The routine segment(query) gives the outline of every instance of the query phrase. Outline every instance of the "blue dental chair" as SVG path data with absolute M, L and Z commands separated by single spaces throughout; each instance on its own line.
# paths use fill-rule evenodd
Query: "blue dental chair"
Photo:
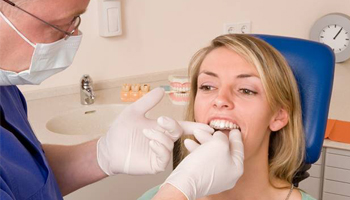
M 298 84 L 298 87 L 300 92 L 302 108 L 302 114 L 306 143 L 306 154 L 304 166 L 299 169 L 299 174 L 305 173 L 311 166 L 311 164 L 315 163 L 319 158 L 322 148 L 327 121 L 333 83 L 335 60 L 333 52 L 329 47 L 323 44 L 311 41 L 301 39 L 277 36 L 263 35 L 252 35 L 267 42 L 279 51 L 286 59 L 291 67 Z M 309 176 L 304 174 L 301 180 Z M 294 182 L 296 186 L 300 180 Z

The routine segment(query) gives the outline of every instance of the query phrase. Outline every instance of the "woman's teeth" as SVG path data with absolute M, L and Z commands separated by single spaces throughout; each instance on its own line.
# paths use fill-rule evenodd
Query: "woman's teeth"
M 237 125 L 229 121 L 225 120 L 211 120 L 209 124 L 209 126 L 217 130 L 228 130 L 235 129 L 239 129 L 241 128 Z

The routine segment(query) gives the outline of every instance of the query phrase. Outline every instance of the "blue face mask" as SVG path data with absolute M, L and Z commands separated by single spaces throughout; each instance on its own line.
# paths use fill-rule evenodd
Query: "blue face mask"
M 0 12 L 0 15 L 9 26 L 16 31 L 19 36 L 21 37 L 34 48 L 34 50 L 31 61 L 31 64 L 28 70 L 22 71 L 18 73 L 10 71 L 0 69 L 0 85 L 25 85 L 23 84 L 37 85 L 46 79 L 57 73 L 62 71 L 71 65 L 81 42 L 82 36 L 81 31 L 78 36 L 70 36 L 67 40 L 63 39 L 57 41 L 52 43 L 45 43 L 47 44 L 40 43 L 34 44 L 27 39 L 23 34 L 19 32 L 11 22 Z

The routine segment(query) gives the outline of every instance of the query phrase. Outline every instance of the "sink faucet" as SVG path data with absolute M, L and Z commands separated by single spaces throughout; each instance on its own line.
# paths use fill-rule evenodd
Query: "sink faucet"
M 86 74 L 81 78 L 80 92 L 81 102 L 81 104 L 86 105 L 93 104 L 94 102 L 95 96 L 93 91 L 93 87 L 92 86 L 93 82 L 90 76 Z

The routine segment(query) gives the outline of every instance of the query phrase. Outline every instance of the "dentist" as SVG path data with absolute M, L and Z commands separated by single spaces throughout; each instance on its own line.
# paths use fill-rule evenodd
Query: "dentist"
M 183 134 L 193 134 L 195 130 L 209 134 L 208 139 L 201 145 L 190 145 L 191 154 L 168 179 L 155 199 L 187 199 L 191 196 L 198 197 L 232 188 L 243 170 L 233 170 L 229 177 L 219 170 L 230 168 L 235 169 L 236 165 L 241 169 L 243 164 L 243 147 L 240 136 L 230 140 L 215 135 L 211 137 L 212 129 L 204 124 L 188 122 L 178 122 L 166 117 L 161 117 L 156 120 L 152 120 L 145 117 L 145 113 L 154 107 L 162 98 L 164 93 L 163 89 L 154 89 L 143 98 L 127 107 L 118 117 L 108 132 L 99 139 L 73 146 L 51 145 L 41 144 L 37 139 L 27 119 L 27 105 L 24 97 L 15 85 L 32 84 L 39 84 L 46 79 L 70 66 L 81 41 L 82 35 L 78 30 L 81 20 L 80 16 L 87 8 L 89 0 L 0 0 L 0 200 L 19 199 L 63 199 L 62 197 L 80 188 L 109 176 L 119 174 L 141 175 L 146 174 L 153 174 L 164 171 L 170 160 L 174 142 Z M 242 161 L 233 166 L 231 162 L 226 162 L 232 158 Z M 198 171 L 196 165 L 208 166 Z M 227 156 L 216 156 L 221 153 Z M 236 148 L 231 148 L 234 142 Z

